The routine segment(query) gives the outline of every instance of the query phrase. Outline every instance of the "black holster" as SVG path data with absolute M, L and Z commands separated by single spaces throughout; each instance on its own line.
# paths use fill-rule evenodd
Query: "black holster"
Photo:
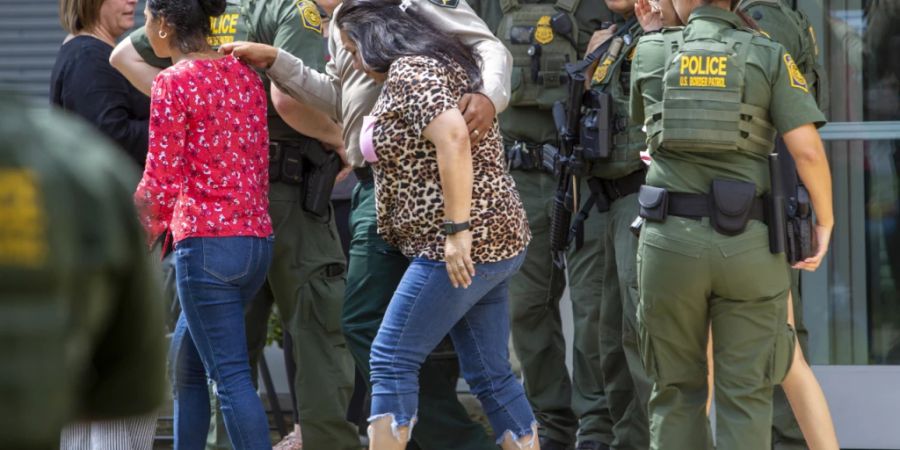
M 326 150 L 319 141 L 311 139 L 304 139 L 295 141 L 274 141 L 270 143 L 269 162 L 269 176 L 270 182 L 277 182 L 299 186 L 303 186 L 304 196 L 302 200 L 302 206 L 305 211 L 322 216 L 328 215 L 330 198 L 334 184 L 335 178 L 341 169 L 342 165 L 339 155 L 335 152 Z
M 794 264 L 814 255 L 815 250 L 813 245 L 815 229 L 813 221 L 811 204 L 808 192 L 804 186 L 797 186 L 796 196 L 792 196 L 788 201 L 786 227 L 786 242 L 785 249 L 788 262 Z
M 320 144 L 308 148 L 304 155 L 308 168 L 305 178 L 305 195 L 303 201 L 303 210 L 321 216 L 325 216 L 329 213 L 330 200 L 336 177 L 342 168 L 342 162 L 337 152 L 325 150 Z

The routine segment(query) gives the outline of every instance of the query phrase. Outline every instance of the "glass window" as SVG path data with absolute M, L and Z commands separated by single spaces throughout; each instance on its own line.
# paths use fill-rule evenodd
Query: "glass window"
M 900 230 L 897 225 L 900 214 L 900 155 L 898 149 L 900 124 L 900 0 L 796 0 L 797 7 L 808 15 L 817 33 L 820 59 L 825 67 L 829 99 L 826 111 L 831 123 L 823 132 L 833 173 L 836 227 L 829 258 L 818 272 L 803 275 L 804 317 L 810 333 L 809 361 L 814 364 L 900 364 L 900 300 L 897 287 L 900 283 Z

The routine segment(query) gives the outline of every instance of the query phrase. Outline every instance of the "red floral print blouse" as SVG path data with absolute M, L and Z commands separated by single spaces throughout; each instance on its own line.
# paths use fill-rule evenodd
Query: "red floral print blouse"
M 273 233 L 268 210 L 268 137 L 266 116 L 267 102 L 261 79 L 254 71 L 233 57 L 219 59 L 185 60 L 161 72 L 154 81 L 151 93 L 151 109 L 149 123 L 149 148 L 144 173 L 135 193 L 135 200 L 141 212 L 141 220 L 152 242 L 169 229 L 176 242 L 189 237 L 243 236 L 267 237 Z

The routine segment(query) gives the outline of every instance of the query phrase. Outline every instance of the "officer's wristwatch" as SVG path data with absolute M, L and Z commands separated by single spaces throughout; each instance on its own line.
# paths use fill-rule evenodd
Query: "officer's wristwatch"
M 445 220 L 442 224 L 442 228 L 445 235 L 450 236 L 469 229 L 470 225 L 469 221 L 466 221 L 458 223 L 449 220 Z

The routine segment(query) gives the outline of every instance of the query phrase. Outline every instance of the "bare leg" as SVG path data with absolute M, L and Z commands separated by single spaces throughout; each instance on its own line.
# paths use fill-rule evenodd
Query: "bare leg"
M 713 398 L 714 388 L 714 374 L 713 353 L 712 330 L 710 326 L 709 332 L 707 350 L 708 378 L 708 394 L 706 408 L 707 415 L 709 415 Z
M 537 425 L 535 424 L 532 428 L 532 433 L 528 435 L 521 437 L 516 441 L 511 434 L 507 433 L 502 442 L 501 443 L 501 450 L 540 450 L 540 446 L 537 437 Z
M 409 426 L 401 426 L 394 430 L 392 428 L 393 417 L 388 414 L 371 422 L 368 428 L 368 433 L 370 441 L 369 446 L 369 450 L 404 450 L 409 440 L 410 430 Z
M 791 367 L 782 385 L 789 402 L 810 450 L 838 450 L 839 448 L 829 408 L 823 392 L 818 382 L 803 355 L 797 342 Z M 788 300 L 788 323 L 794 324 L 792 300 L 789 295 Z
M 819 384 L 803 355 L 799 343 L 796 343 L 792 364 L 782 386 L 810 450 L 839 450 L 835 431 L 827 402 Z M 714 378 L 712 348 L 712 336 L 710 335 L 707 351 L 709 370 L 708 374 L 710 391 L 707 401 L 707 414 L 709 414 L 714 386 Z M 794 320 L 792 298 L 789 293 L 788 300 L 788 323 L 794 326 Z

